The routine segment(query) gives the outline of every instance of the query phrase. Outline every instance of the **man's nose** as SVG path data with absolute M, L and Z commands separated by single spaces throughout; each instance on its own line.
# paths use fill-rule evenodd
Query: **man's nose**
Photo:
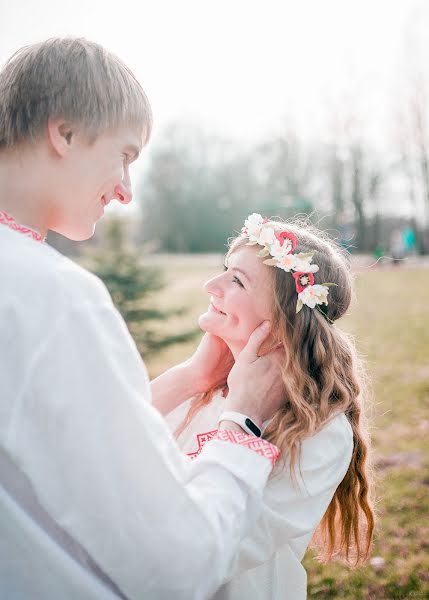
M 114 189 L 115 197 L 119 202 L 123 204 L 129 204 L 132 200 L 132 191 L 131 182 L 127 173 L 124 178 L 120 183 L 116 185 Z

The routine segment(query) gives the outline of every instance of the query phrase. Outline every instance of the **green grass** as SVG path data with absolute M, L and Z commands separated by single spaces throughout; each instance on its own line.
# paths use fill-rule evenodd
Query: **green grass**
M 304 562 L 308 574 L 309 598 L 351 600 L 429 598 L 429 307 L 429 269 L 376 268 L 356 272 L 356 298 L 348 315 L 340 322 L 340 326 L 354 335 L 357 347 L 366 361 L 372 385 L 373 401 L 370 420 L 376 467 L 377 484 L 376 488 L 378 520 L 372 556 L 384 558 L 384 566 L 377 569 L 369 564 L 355 571 L 337 562 L 326 565 L 319 564 L 309 551 Z M 156 300 L 163 306 L 185 306 L 189 309 L 186 315 L 161 325 L 166 331 L 178 331 L 195 327 L 198 315 L 207 308 L 207 296 L 201 284 L 220 270 L 222 257 L 155 257 L 156 262 L 165 272 L 168 286 Z M 172 347 L 159 356 L 145 358 L 152 377 L 190 355 L 196 342 Z

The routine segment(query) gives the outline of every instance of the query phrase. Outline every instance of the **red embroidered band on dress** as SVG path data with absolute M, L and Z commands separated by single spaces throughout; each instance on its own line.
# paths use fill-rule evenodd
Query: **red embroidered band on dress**
M 212 439 L 216 438 L 218 430 L 217 429 L 203 433 L 197 434 L 197 438 L 198 448 L 195 452 L 190 452 L 186 454 L 192 459 L 196 458 L 201 452 L 205 444 Z
M 219 430 L 215 429 L 204 433 L 197 434 L 198 449 L 194 452 L 186 453 L 191 459 L 195 459 L 201 452 L 205 444 L 212 439 L 218 439 L 222 441 L 226 441 L 243 445 L 270 460 L 273 466 L 274 466 L 278 459 L 280 452 L 278 448 L 267 441 L 252 435 L 240 432 L 229 430 Z
M 23 226 L 16 222 L 14 218 L 4 211 L 0 211 L 0 224 L 5 225 L 14 230 L 26 236 L 31 238 L 36 241 L 41 242 L 45 242 L 41 235 L 32 229 L 27 227 Z
M 273 466 L 274 466 L 278 459 L 280 454 L 279 449 L 268 441 L 255 436 L 231 430 L 218 430 L 217 435 L 217 439 L 242 445 L 254 451 L 270 460 Z

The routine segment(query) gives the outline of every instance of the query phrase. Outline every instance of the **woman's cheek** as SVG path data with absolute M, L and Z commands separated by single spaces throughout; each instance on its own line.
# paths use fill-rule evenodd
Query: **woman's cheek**
M 235 314 L 229 314 L 229 321 L 231 326 L 235 326 L 239 325 L 240 321 L 239 317 Z
M 229 313 L 225 324 L 226 330 L 231 337 L 231 339 L 240 340 L 244 338 L 243 331 L 243 323 L 241 318 L 237 314 L 233 314 Z
M 230 316 L 230 325 L 231 329 L 235 331 L 240 339 L 247 341 L 249 337 L 258 324 L 254 315 L 242 314 L 239 315 L 235 314 Z

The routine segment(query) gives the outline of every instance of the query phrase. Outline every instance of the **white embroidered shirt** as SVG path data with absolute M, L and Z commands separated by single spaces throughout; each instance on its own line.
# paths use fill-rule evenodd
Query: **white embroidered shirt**
M 226 574 L 240 542 L 260 513 L 262 493 L 277 453 L 275 447 L 259 445 L 256 453 L 245 447 L 248 436 L 233 436 L 238 443 L 230 443 L 228 433 L 208 443 L 197 463 L 183 457 L 160 414 L 150 405 L 150 391 L 145 367 L 124 323 L 101 281 L 52 249 L 31 229 L 19 226 L 5 213 L 0 214 L 0 398 L 0 456 L 4 470 L 0 474 L 0 597 L 17 600 L 105 600 L 119 597 L 111 586 L 105 584 L 94 568 L 86 569 L 67 552 L 69 545 L 52 538 L 38 515 L 42 511 L 81 547 L 128 600 L 201 600 L 212 595 Z M 21 479 L 29 485 L 40 512 L 29 511 L 19 500 Z M 12 485 L 6 485 L 7 466 L 12 467 Z

